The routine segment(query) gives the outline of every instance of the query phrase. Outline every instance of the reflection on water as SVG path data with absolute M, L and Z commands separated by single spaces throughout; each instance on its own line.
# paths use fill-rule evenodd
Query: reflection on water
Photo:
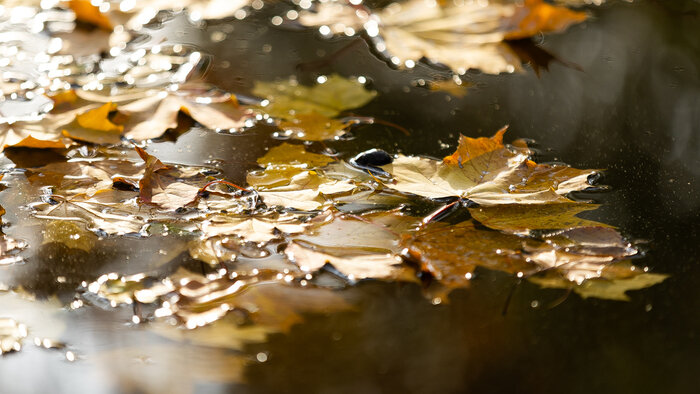
M 585 217 L 617 225 L 626 236 L 647 241 L 641 265 L 672 275 L 665 283 L 631 295 L 630 303 L 580 298 L 559 290 L 543 290 L 526 281 L 491 271 L 477 271 L 469 288 L 453 292 L 448 304 L 430 305 L 416 284 L 360 283 L 356 288 L 334 293 L 358 306 L 323 315 L 324 307 L 306 299 L 307 308 L 293 317 L 279 314 L 265 317 L 265 322 L 284 322 L 287 332 L 266 331 L 247 324 L 250 310 L 229 314 L 224 322 L 194 336 L 166 324 L 137 324 L 133 316 L 145 316 L 150 311 L 135 311 L 132 305 L 104 309 L 75 297 L 75 291 L 110 271 L 128 275 L 160 269 L 172 274 L 183 264 L 206 275 L 215 269 L 195 266 L 176 237 L 105 239 L 89 252 L 75 244 L 47 242 L 41 223 L 20 207 L 35 191 L 20 182 L 26 175 L 16 170 L 2 178 L 12 188 L 1 191 L 4 233 L 29 245 L 22 264 L 0 267 L 0 283 L 19 291 L 0 291 L 0 317 L 8 317 L 27 326 L 21 352 L 4 356 L 0 364 L 1 392 L 149 393 L 154 392 L 533 392 L 694 392 L 696 380 L 699 307 L 698 233 L 699 103 L 698 3 L 641 1 L 632 4 L 615 2 L 591 10 L 595 18 L 559 36 L 547 36 L 542 45 L 564 61 L 579 65 L 582 71 L 553 62 L 548 73 L 493 76 L 469 73 L 467 94 L 460 98 L 422 88 L 416 81 L 443 75 L 421 64 L 411 71 L 393 71 L 371 55 L 361 40 L 332 62 L 302 69 L 298 79 L 311 82 L 320 74 L 363 75 L 380 94 L 360 115 L 374 116 L 409 128 L 410 136 L 380 124 L 360 125 L 352 131 L 354 138 L 327 144 L 346 159 L 371 148 L 440 157 L 452 151 L 459 131 L 472 136 L 486 135 L 509 123 L 513 136 L 531 138 L 539 144 L 541 162 L 562 160 L 578 168 L 607 168 L 601 183 L 613 190 L 580 195 L 605 204 Z M 355 39 L 321 40 L 315 32 L 271 29 L 264 18 L 253 16 L 240 21 L 211 23 L 205 29 L 186 27 L 212 39 L 201 43 L 201 53 L 212 53 L 209 81 L 231 91 L 251 92 L 254 80 L 270 80 L 296 73 L 300 64 L 310 64 Z M 268 146 L 276 144 L 269 126 L 259 125 L 243 134 L 217 134 L 194 128 L 173 141 L 154 142 L 151 152 L 166 162 L 214 166 L 239 184 Z M 44 165 L 62 158 L 17 149 L 3 157 L 4 168 Z M 0 336 L 19 332 L 13 325 L 2 323 Z

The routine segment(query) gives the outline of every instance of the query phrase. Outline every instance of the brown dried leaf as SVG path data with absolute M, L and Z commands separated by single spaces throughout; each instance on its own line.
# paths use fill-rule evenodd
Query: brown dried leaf
M 478 229 L 472 221 L 466 221 L 455 225 L 449 225 L 440 222 L 432 223 L 411 236 L 404 237 L 402 244 L 410 258 L 417 263 L 422 271 L 430 273 L 435 279 L 448 289 L 467 286 L 473 275 L 474 271 L 478 266 L 490 269 L 512 273 L 530 274 L 537 271 L 537 266 L 527 263 L 522 257 L 520 251 L 526 239 L 493 231 Z
M 297 144 L 290 144 L 285 142 L 272 148 L 262 157 L 257 160 L 257 163 L 264 167 L 276 165 L 293 166 L 308 169 L 322 167 L 336 160 L 325 155 L 308 152 L 304 146 Z
M 467 286 L 476 267 L 481 267 L 516 274 L 520 277 L 530 277 L 541 272 L 547 273 L 546 278 L 557 277 L 556 281 L 549 279 L 542 280 L 549 286 L 568 287 L 592 296 L 611 298 L 618 287 L 606 289 L 597 282 L 593 285 L 587 283 L 592 280 L 620 281 L 620 285 L 626 284 L 625 280 L 643 271 L 629 264 L 623 266 L 620 262 L 637 254 L 638 250 L 626 241 L 614 229 L 603 227 L 585 227 L 568 230 L 546 236 L 541 239 L 517 236 L 479 228 L 470 220 L 454 225 L 449 225 L 439 222 L 429 224 L 414 234 L 404 236 L 402 243 L 410 259 L 418 264 L 423 271 L 431 274 L 448 292 L 454 288 Z M 531 278 L 538 283 L 539 279 Z
M 311 169 L 320 166 L 325 165 L 334 160 L 326 156 L 309 153 L 301 145 L 283 144 L 272 149 L 257 162 L 266 166 L 265 170 L 248 173 L 246 180 L 251 187 L 256 190 L 268 206 L 280 206 L 304 210 L 314 210 L 322 208 L 332 196 L 353 191 L 356 187 L 351 181 L 341 176 L 335 177 L 326 176 L 323 172 Z
M 356 122 L 350 121 L 345 121 L 333 119 L 315 112 L 305 114 L 299 114 L 288 120 L 284 120 L 279 123 L 279 127 L 290 134 L 294 138 L 307 141 L 321 141 L 334 139 L 343 135 Z

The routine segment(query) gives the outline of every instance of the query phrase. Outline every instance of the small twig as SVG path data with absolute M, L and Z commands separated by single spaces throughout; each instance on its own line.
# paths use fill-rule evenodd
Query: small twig
M 443 206 L 424 218 L 421 222 L 421 227 L 425 226 L 429 224 L 435 220 L 438 217 L 446 212 L 453 207 L 458 203 L 461 201 L 461 198 Z
M 380 119 L 374 118 L 375 117 L 357 116 L 352 113 L 348 113 L 349 116 L 344 117 L 343 119 L 347 119 L 349 121 L 353 121 L 358 124 L 379 124 L 393 128 L 399 131 L 405 135 L 410 137 L 410 132 L 405 128 L 395 123 Z

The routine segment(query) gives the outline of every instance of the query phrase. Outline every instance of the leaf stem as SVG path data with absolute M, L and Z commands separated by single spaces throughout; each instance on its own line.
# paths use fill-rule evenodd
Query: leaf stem
M 201 189 L 200 187 L 199 193 L 203 192 L 210 186 L 216 184 L 224 184 L 242 191 L 249 192 L 252 190 L 246 189 L 235 184 L 234 183 L 223 180 L 213 180 L 204 185 Z

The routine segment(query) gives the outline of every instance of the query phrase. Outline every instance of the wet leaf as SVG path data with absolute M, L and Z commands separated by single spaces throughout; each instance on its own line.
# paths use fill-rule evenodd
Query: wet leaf
M 138 154 L 144 161 L 146 166 L 142 177 L 139 181 L 139 203 L 154 205 L 166 210 L 173 211 L 186 206 L 195 206 L 200 198 L 200 192 L 213 180 L 202 174 L 205 169 L 177 167 L 164 164 L 157 158 L 149 154 L 143 149 L 136 147 Z M 230 200 L 237 200 L 234 195 L 225 195 Z
M 244 126 L 244 122 L 251 115 L 250 111 L 239 106 L 235 96 L 218 90 L 207 84 L 190 83 L 178 86 L 177 90 L 155 89 L 135 89 L 116 96 L 100 92 L 81 90 L 77 92 L 78 96 L 88 101 L 100 103 L 106 103 L 102 106 L 110 106 L 111 110 L 118 110 L 125 118 L 118 127 L 123 127 L 123 133 L 124 137 L 138 141 L 161 137 L 167 129 L 174 129 L 178 127 L 178 114 L 183 113 L 204 126 L 214 130 L 225 129 L 238 129 Z M 94 139 L 89 142 L 101 143 Z M 107 117 L 103 116 L 101 122 L 105 121 Z M 104 125 L 97 123 L 100 128 Z
M 350 281 L 370 278 L 375 279 L 389 279 L 398 280 L 415 278 L 412 271 L 403 266 L 401 260 L 391 253 L 374 253 L 357 248 L 347 247 L 324 247 L 304 242 L 295 241 L 289 244 L 285 250 L 287 258 L 299 266 L 303 270 L 310 272 L 318 271 L 328 263 L 340 272 L 347 276 Z
M 249 174 L 247 178 L 248 183 L 255 188 L 265 204 L 269 206 L 278 206 L 307 211 L 320 209 L 331 202 L 335 195 L 347 193 L 355 189 L 355 185 L 349 180 L 329 178 L 316 171 L 297 171 L 284 181 L 282 185 L 270 186 L 264 186 L 263 180 L 271 173 L 266 170 L 260 178 L 255 174 Z M 279 175 L 279 170 L 275 169 L 274 175 Z
M 274 148 L 258 161 L 261 165 L 266 165 L 265 170 L 250 172 L 247 176 L 247 183 L 256 190 L 265 203 L 269 206 L 279 206 L 304 210 L 314 210 L 322 208 L 334 195 L 346 193 L 353 190 L 357 187 L 349 180 L 342 177 L 335 178 L 324 175 L 321 171 L 312 169 L 329 162 L 328 157 L 306 152 L 302 145 L 284 144 Z
M 638 250 L 624 239 L 615 229 L 604 227 L 582 227 L 555 233 L 539 238 L 518 236 L 480 228 L 471 220 L 454 225 L 437 222 L 429 224 L 416 233 L 404 236 L 402 243 L 410 260 L 418 264 L 421 270 L 430 274 L 443 288 L 442 295 L 454 288 L 468 286 L 477 267 L 515 274 L 519 277 L 527 277 L 538 283 L 535 275 L 542 272 L 552 277 L 556 277 L 558 282 L 549 280 L 542 283 L 560 283 L 559 287 L 578 289 L 582 286 L 593 290 L 580 290 L 591 296 L 595 296 L 595 290 L 603 298 L 611 298 L 615 288 L 605 288 L 598 284 L 585 284 L 592 280 L 604 279 L 608 281 L 620 280 L 619 284 L 632 283 L 623 281 L 642 270 L 622 261 L 638 254 Z M 609 294 L 604 294 L 604 290 L 609 290 Z
M 594 174 L 596 170 L 578 170 L 563 166 L 553 166 L 537 164 L 529 160 L 529 151 L 525 149 L 512 150 L 502 145 L 502 137 L 506 129 L 504 127 L 491 138 L 471 138 L 461 135 L 459 146 L 454 154 L 446 157 L 442 162 L 425 158 L 399 155 L 392 164 L 381 167 L 392 175 L 395 182 L 386 185 L 402 192 L 415 194 L 431 198 L 456 197 L 465 198 L 485 206 L 507 204 L 541 204 L 567 202 L 563 195 L 572 191 L 585 189 L 590 186 L 587 182 L 588 176 Z
M 293 119 L 300 114 L 314 114 L 329 117 L 335 117 L 343 111 L 363 106 L 371 101 L 378 94 L 373 91 L 367 90 L 361 82 L 345 78 L 335 74 L 330 76 L 323 82 L 310 87 L 299 84 L 296 80 L 292 79 L 286 81 L 264 82 L 257 82 L 253 90 L 253 94 L 266 98 L 270 103 L 261 109 L 271 116 L 288 120 Z
M 300 217 L 292 214 L 272 214 L 252 216 L 216 215 L 211 216 L 198 226 L 204 237 L 210 237 L 222 235 L 236 236 L 245 240 L 257 243 L 264 243 L 279 237 L 281 233 L 290 234 L 302 232 L 306 226 L 300 219 Z
M 88 0 L 69 0 L 68 5 L 75 14 L 77 19 L 83 22 L 89 23 L 107 30 L 112 30 L 113 26 L 106 14 L 102 13 L 98 7 L 92 4 L 92 2 Z
M 360 216 L 345 214 L 329 210 L 310 221 L 310 229 L 307 233 L 294 237 L 294 241 L 288 245 L 284 252 L 287 258 L 299 266 L 302 271 L 313 272 L 320 270 L 324 265 L 329 264 L 352 281 L 370 278 L 377 279 L 409 281 L 416 281 L 415 271 L 404 265 L 397 256 L 400 249 L 400 232 L 410 231 L 420 219 L 401 214 L 398 210 L 370 213 Z
M 315 112 L 305 114 L 297 114 L 290 120 L 281 121 L 278 126 L 283 130 L 289 133 L 291 137 L 302 140 L 309 141 L 321 141 L 334 139 L 343 135 L 355 122 L 351 120 L 346 121 L 333 119 Z
M 363 106 L 369 102 L 376 96 L 376 92 L 365 89 L 363 84 L 357 80 L 347 79 L 334 74 L 324 79 L 322 83 L 309 87 L 301 85 L 293 78 L 287 81 L 265 82 L 256 82 L 253 93 L 266 99 L 265 105 L 260 109 L 265 113 L 279 119 L 279 127 L 293 138 L 309 141 L 321 141 L 340 137 L 354 124 L 370 121 L 366 119 L 332 119 L 344 111 Z
M 304 146 L 305 145 L 293 144 L 286 143 L 286 142 L 272 148 L 262 157 L 257 160 L 257 163 L 264 167 L 274 166 L 272 165 L 293 166 L 303 168 L 313 168 L 322 167 L 336 160 L 334 158 L 324 155 L 308 152 Z
M 84 224 L 88 230 L 101 234 L 113 235 L 136 234 L 144 235 L 148 225 L 158 217 L 157 213 L 142 209 L 136 201 L 137 196 L 133 192 L 113 191 L 104 191 L 91 197 L 64 198 L 60 196 L 52 196 L 53 202 L 39 202 L 30 205 L 36 217 L 41 219 L 78 222 Z
M 0 118 L 0 152 L 9 147 L 21 147 L 47 149 L 54 148 L 67 148 L 71 142 L 62 136 L 61 131 L 62 126 L 72 121 L 75 115 L 74 113 L 64 113 L 56 115 L 40 115 L 37 120 L 31 121 L 13 121 Z
M 526 239 L 493 231 L 478 229 L 473 221 L 466 221 L 455 225 L 449 225 L 439 222 L 432 223 L 411 236 L 406 237 L 401 241 L 410 259 L 416 262 L 421 270 L 428 273 L 448 289 L 468 286 L 477 266 L 513 274 L 530 274 L 537 271 L 537 266 L 526 263 L 520 252 Z
M 575 215 L 584 212 L 597 209 L 599 205 L 569 201 L 540 205 L 525 205 L 513 204 L 468 208 L 473 218 L 489 228 L 516 233 L 526 233 L 532 230 L 568 229 L 577 227 L 600 226 L 608 226 L 601 223 L 581 218 Z
M 380 53 L 393 65 L 411 68 L 423 58 L 431 62 L 444 64 L 456 72 L 463 73 L 468 69 L 476 68 L 488 73 L 512 72 L 521 69 L 521 63 L 516 54 L 505 44 L 504 40 L 524 38 L 544 32 L 562 31 L 571 25 L 586 20 L 586 14 L 551 5 L 541 0 L 528 0 L 522 3 L 500 2 L 455 4 L 429 2 L 424 0 L 412 0 L 402 3 L 394 3 L 379 11 L 356 8 L 341 2 L 326 2 L 319 5 L 314 13 L 308 11 L 302 12 L 299 19 L 302 24 L 308 26 L 323 26 L 322 34 L 352 34 L 356 31 L 364 30 Z
M 109 118 L 111 113 L 115 112 L 117 107 L 115 103 L 109 102 L 96 108 L 88 110 L 82 113 L 77 115 L 72 123 L 65 126 L 62 131 L 63 135 L 71 138 L 77 140 L 99 144 L 118 144 L 125 126 L 114 124 Z
M 211 216 L 198 225 L 202 235 L 196 240 L 189 243 L 190 255 L 194 258 L 204 261 L 214 266 L 229 261 L 235 261 L 239 255 L 250 258 L 260 258 L 269 256 L 270 252 L 263 247 L 270 241 L 283 238 L 287 234 L 301 233 L 308 225 L 302 221 L 300 216 L 289 214 L 271 213 L 252 215 L 239 215 L 217 214 Z

